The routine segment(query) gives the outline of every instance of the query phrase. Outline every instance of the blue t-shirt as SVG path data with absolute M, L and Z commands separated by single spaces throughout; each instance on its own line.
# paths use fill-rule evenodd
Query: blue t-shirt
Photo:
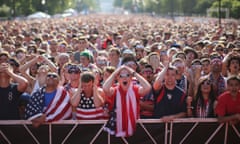
M 50 93 L 47 93 L 47 91 L 44 95 L 44 101 L 45 99 L 44 105 L 45 107 L 49 107 L 48 106 L 51 102 L 56 94 L 57 90 L 54 91 Z

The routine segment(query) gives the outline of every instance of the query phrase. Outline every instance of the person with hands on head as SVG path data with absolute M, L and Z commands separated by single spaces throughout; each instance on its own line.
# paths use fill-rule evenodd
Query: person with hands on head
M 0 120 L 15 120 L 20 119 L 19 111 L 18 107 L 18 103 L 19 99 L 22 94 L 26 89 L 28 85 L 28 81 L 24 78 L 14 73 L 10 65 L 11 64 L 6 63 L 7 61 L 1 61 L 0 64 L 0 94 L 1 92 L 0 99 Z M 1 58 L 2 56 L 0 52 L 0 54 L 0 59 L 2 60 Z M 3 55 L 5 56 L 9 59 L 8 55 Z M 12 83 L 12 79 L 14 82 L 16 83 Z
M 105 118 L 105 114 L 104 112 L 103 105 L 105 101 L 104 94 L 103 90 L 97 86 L 97 82 L 93 73 L 91 72 L 84 72 L 80 74 L 82 75 L 81 76 L 77 92 L 76 91 L 71 99 L 71 103 L 73 107 L 76 107 L 76 118 L 80 120 L 88 120 L 101 119 Z
M 153 87 L 156 92 L 154 110 L 154 114 L 152 115 L 156 118 L 161 118 L 164 122 L 168 122 L 173 120 L 177 118 L 181 118 L 186 116 L 186 95 L 183 90 L 176 86 L 176 78 L 177 72 L 176 68 L 166 63 L 165 67 L 163 69 L 158 75 L 153 85 Z
M 34 127 L 38 127 L 42 124 L 46 122 L 51 122 L 55 121 L 71 119 L 72 117 L 72 109 L 70 101 L 70 97 L 66 90 L 61 86 L 59 86 L 59 79 L 60 79 L 57 73 L 55 72 L 48 72 L 46 78 L 46 85 L 38 89 L 33 93 L 27 106 L 25 110 L 25 115 L 26 119 L 31 120 Z
M 46 78 L 47 74 L 49 71 L 54 72 L 58 71 L 57 70 L 57 68 L 54 63 L 53 64 L 50 60 L 43 56 L 39 55 L 38 55 L 25 64 L 21 66 L 20 66 L 19 70 L 23 76 L 24 77 L 29 81 L 29 87 L 27 91 L 28 93 L 32 94 L 39 88 L 45 85 L 46 83 Z M 35 78 L 31 76 L 27 73 L 27 69 L 34 65 L 35 64 L 40 62 L 41 63 L 43 63 L 44 64 L 40 66 L 37 71 L 37 74 L 36 78 Z
M 110 111 L 110 117 L 105 129 L 107 131 L 111 134 L 115 134 L 118 137 L 125 137 L 133 135 L 134 130 L 135 132 L 136 126 L 136 121 L 139 117 L 140 109 L 140 97 L 145 95 L 151 90 L 151 86 L 141 75 L 137 73 L 132 69 L 125 65 L 123 65 L 115 70 L 108 79 L 107 79 L 103 85 L 103 89 L 106 95 L 110 97 L 111 97 L 112 108 Z M 139 81 L 139 85 L 134 85 L 132 81 L 133 76 Z M 113 84 L 117 78 L 118 82 L 118 85 L 114 86 L 113 85 Z

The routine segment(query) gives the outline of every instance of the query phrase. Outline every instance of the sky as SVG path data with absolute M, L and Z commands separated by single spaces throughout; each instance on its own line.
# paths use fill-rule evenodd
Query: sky
M 100 6 L 102 13 L 112 13 L 114 9 L 113 4 L 114 0 L 100 0 Z

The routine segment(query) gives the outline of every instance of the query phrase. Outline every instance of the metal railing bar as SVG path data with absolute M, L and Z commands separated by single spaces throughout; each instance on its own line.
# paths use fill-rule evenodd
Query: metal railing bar
M 23 125 L 28 132 L 32 137 L 37 144 L 41 144 L 40 143 L 37 139 L 32 133 L 26 125 L 27 124 L 23 124 Z
M 61 144 L 64 144 L 68 138 L 69 138 L 72 133 L 76 128 L 78 125 L 77 123 L 76 123 L 71 130 L 64 139 Z
M 238 130 L 236 129 L 235 125 L 231 125 L 235 132 L 238 136 L 240 139 L 240 134 Z
M 188 132 L 185 136 L 180 142 L 180 144 L 182 144 L 186 139 L 192 132 L 196 127 L 199 123 L 198 122 L 193 125 L 193 126 Z
M 168 140 L 167 142 L 168 136 L 168 123 L 165 123 L 165 138 L 164 143 L 167 144 Z
M 172 139 L 173 127 L 173 122 L 171 120 L 170 127 L 170 133 L 169 140 L 169 144 L 172 144 Z
M 208 144 L 216 134 L 223 126 L 225 124 L 223 123 L 221 124 L 220 124 L 216 130 L 214 132 L 205 143 L 206 144 Z
M 225 126 L 225 131 L 224 144 L 227 144 L 227 140 L 228 132 L 228 128 L 229 124 L 227 122 Z
M 49 124 L 49 144 L 52 144 L 52 124 Z
M 140 125 L 144 130 L 147 134 L 154 144 L 158 144 L 157 143 L 155 140 L 148 131 L 145 127 L 140 121 L 139 123 Z
M 1 134 L 5 141 L 7 141 L 8 144 L 12 144 L 11 143 L 8 138 L 4 135 L 4 134 L 0 129 L 0 134 Z
M 126 141 L 125 137 L 121 137 L 121 139 L 125 142 L 123 143 L 128 144 L 127 139 Z
M 107 123 L 104 123 L 104 124 L 99 130 L 90 143 L 90 144 L 94 144 L 93 143 L 103 130 L 105 126 Z

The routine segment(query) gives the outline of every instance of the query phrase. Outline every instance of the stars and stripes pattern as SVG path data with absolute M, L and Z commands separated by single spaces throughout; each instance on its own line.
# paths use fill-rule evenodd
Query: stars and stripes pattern
M 134 132 L 136 129 L 136 122 L 138 118 L 139 113 L 138 110 L 138 104 L 137 99 L 133 86 L 133 84 L 131 83 L 127 92 L 126 95 L 123 95 L 119 89 L 120 88 L 117 88 L 116 95 L 114 99 L 115 103 L 114 110 L 110 112 L 110 116 L 105 128 L 103 129 L 112 135 L 116 134 L 114 135 L 117 137 L 125 137 L 132 136 Z
M 83 93 L 81 93 L 81 98 L 79 104 L 76 109 L 76 118 L 79 120 L 92 120 L 101 119 L 105 118 L 104 110 L 103 107 L 100 107 L 96 108 L 94 104 L 93 97 L 85 97 L 85 94 Z
M 25 114 L 26 119 L 31 120 L 32 120 L 40 116 L 44 113 L 46 114 L 46 122 L 58 121 L 59 120 L 70 119 L 72 116 L 72 108 L 70 102 L 70 97 L 66 91 L 63 87 L 58 87 L 57 90 L 56 94 L 51 102 L 47 108 L 44 107 L 44 96 L 46 89 L 46 87 L 42 87 L 44 88 L 41 88 L 33 94 L 31 98 L 29 103 L 27 105 L 25 112 L 26 116 Z

